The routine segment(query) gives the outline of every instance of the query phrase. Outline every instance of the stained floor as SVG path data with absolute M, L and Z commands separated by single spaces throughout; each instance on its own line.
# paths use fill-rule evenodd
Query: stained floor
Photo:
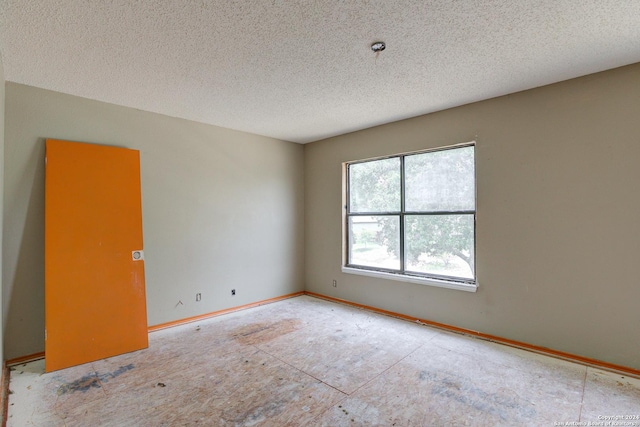
M 640 416 L 640 380 L 400 320 L 308 296 L 303 296 L 195 323 L 151 333 L 149 349 L 46 374 L 43 360 L 12 367 L 7 426 L 411 426 L 560 425 L 555 423 L 604 423 L 607 416 Z M 628 419 L 629 425 L 640 426 L 640 419 Z

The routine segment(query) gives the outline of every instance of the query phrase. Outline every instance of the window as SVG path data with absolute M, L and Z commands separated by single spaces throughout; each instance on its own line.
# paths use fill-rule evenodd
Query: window
M 409 154 L 380 159 L 348 163 L 346 169 L 347 187 L 345 244 L 347 269 L 386 273 L 414 278 L 434 279 L 438 281 L 471 285 L 475 288 L 475 218 L 476 214 L 474 148 L 472 144 L 433 151 Z

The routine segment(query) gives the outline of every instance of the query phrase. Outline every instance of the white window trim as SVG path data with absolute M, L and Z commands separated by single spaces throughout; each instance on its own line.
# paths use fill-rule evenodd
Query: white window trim
M 346 253 L 347 249 L 345 245 L 345 233 L 347 233 L 345 217 L 346 217 L 347 195 L 345 190 L 347 183 L 347 170 L 348 164 L 353 162 L 344 162 L 342 165 L 342 186 L 343 190 L 342 199 L 343 212 L 342 230 L 343 258 L 341 268 L 342 273 L 359 275 L 383 279 L 410 283 L 469 292 L 477 292 L 479 285 L 477 274 L 474 283 L 467 283 L 429 277 L 415 276 L 399 273 L 386 272 L 347 266 L 346 263 L 347 257 Z M 476 140 L 457 144 L 432 150 L 424 150 L 423 152 L 438 151 L 441 149 L 450 149 L 467 146 L 476 146 Z M 389 157 L 416 154 L 420 153 L 420 151 L 397 154 Z M 365 161 L 372 161 L 379 158 L 372 158 Z M 387 157 L 381 157 L 378 159 L 383 159 Z
M 342 272 L 345 273 L 384 279 L 411 283 L 436 287 L 472 292 L 477 292 L 479 285 L 477 280 L 475 284 L 441 280 L 430 278 L 414 276 L 362 269 L 342 266 Z

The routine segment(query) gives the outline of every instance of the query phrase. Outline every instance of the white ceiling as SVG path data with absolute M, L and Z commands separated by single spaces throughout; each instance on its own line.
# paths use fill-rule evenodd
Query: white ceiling
M 307 0 L 0 0 L 1 15 L 0 38 L 6 80 L 295 142 L 307 142 L 534 87 L 640 61 L 640 0 Z M 369 46 L 380 39 L 388 46 L 377 58 Z

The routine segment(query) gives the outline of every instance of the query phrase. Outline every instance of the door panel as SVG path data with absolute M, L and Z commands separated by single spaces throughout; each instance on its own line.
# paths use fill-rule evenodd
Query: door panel
M 143 250 L 139 151 L 122 148 L 48 139 L 46 144 L 45 219 L 45 363 L 48 372 L 148 347 L 144 267 L 144 259 L 134 259 L 133 252 Z

